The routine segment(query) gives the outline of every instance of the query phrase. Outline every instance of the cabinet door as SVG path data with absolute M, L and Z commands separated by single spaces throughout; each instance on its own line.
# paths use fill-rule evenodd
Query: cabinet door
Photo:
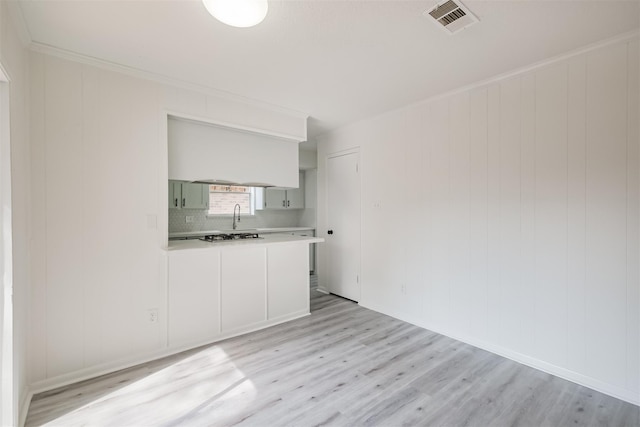
M 209 200 L 208 185 L 188 183 L 182 183 L 182 208 L 195 209 L 207 209 L 209 205 Z
M 267 188 L 265 191 L 265 208 L 270 209 L 286 209 L 286 191 L 279 189 Z
M 268 319 L 272 320 L 295 313 L 309 313 L 309 277 L 308 254 L 308 244 L 295 243 L 283 245 L 273 245 L 268 248 L 268 263 L 267 267 L 268 275 Z
M 304 177 L 303 173 L 300 173 L 299 182 L 299 187 L 295 189 L 291 189 L 286 191 L 287 203 L 287 208 L 296 209 L 300 209 L 304 208 Z
M 170 347 L 179 347 L 185 345 L 202 343 L 213 340 L 220 333 L 219 310 L 219 291 L 220 251 L 207 249 L 200 251 L 178 251 L 169 254 L 168 267 L 168 343 Z
M 221 329 L 223 333 L 232 333 L 246 328 L 252 325 L 266 320 L 266 248 L 261 246 L 256 248 L 244 248 L 236 250 L 227 249 L 221 252 Z
M 182 198 L 181 191 L 181 182 L 177 181 L 169 181 L 168 188 L 168 205 L 169 209 L 181 209 L 181 202 Z

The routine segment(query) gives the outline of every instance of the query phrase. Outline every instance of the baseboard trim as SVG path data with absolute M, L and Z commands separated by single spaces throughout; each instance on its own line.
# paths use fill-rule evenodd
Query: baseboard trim
M 18 411 L 19 411 L 18 416 L 18 427 L 24 427 L 26 420 L 31 401 L 34 394 L 28 385 L 23 392 L 21 397 L 19 406 Z
M 32 383 L 29 388 L 29 397 L 28 402 L 30 402 L 33 395 L 104 375 L 176 354 L 232 338 L 261 330 L 310 315 L 309 310 L 294 313 L 257 324 L 253 324 L 245 328 L 224 333 L 203 341 L 189 343 L 161 349 L 124 358 L 68 373 Z M 25 420 L 28 409 L 28 405 L 24 413 Z M 22 409 L 19 416 L 23 416 Z
M 621 388 L 611 384 L 605 383 L 599 380 L 544 361 L 486 341 L 444 330 L 436 325 L 431 325 L 385 309 L 374 304 L 360 303 L 362 307 L 387 315 L 414 325 L 437 333 L 487 351 L 541 371 L 605 394 L 640 407 L 640 396 L 629 390 Z

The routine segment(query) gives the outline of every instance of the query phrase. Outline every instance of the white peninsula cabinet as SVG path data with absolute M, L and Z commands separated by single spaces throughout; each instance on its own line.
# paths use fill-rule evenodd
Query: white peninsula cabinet
M 309 314 L 309 243 L 322 242 L 321 238 L 279 235 L 253 241 L 239 241 L 210 243 L 194 240 L 170 241 L 168 255 L 168 304 L 167 335 L 169 348 L 182 349 L 212 342 L 298 318 Z
M 220 319 L 218 310 L 220 295 L 220 250 L 201 249 L 190 251 L 177 251 L 171 254 L 168 275 L 168 281 L 170 285 L 168 289 L 168 332 L 169 346 L 176 347 L 196 342 L 212 340 L 220 333 Z

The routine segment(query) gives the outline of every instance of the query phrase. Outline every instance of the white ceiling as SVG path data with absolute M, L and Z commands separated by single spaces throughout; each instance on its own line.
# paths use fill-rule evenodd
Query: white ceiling
M 455 35 L 447 34 L 423 16 L 422 11 L 436 4 L 436 0 L 269 0 L 269 14 L 257 27 L 243 29 L 226 26 L 208 15 L 200 0 L 19 0 L 33 42 L 58 48 L 255 99 L 309 114 L 309 137 L 314 136 L 342 125 L 470 84 L 638 28 L 640 19 L 640 0 L 622 1 L 544 0 L 490 1 L 468 0 L 463 3 L 480 19 L 479 23 Z

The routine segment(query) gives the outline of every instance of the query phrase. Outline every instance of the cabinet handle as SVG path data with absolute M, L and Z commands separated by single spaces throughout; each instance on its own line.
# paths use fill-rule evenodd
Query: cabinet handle
M 333 234 L 333 230 L 328 230 L 327 234 L 332 235 Z
M 287 201 L 287 207 L 290 207 L 290 201 Z
M 286 201 L 284 200 L 283 199 L 282 206 L 285 207 L 286 207 L 286 203 L 285 205 Z
M 178 207 L 178 198 L 175 198 L 174 202 L 174 206 L 177 207 Z
M 183 198 L 182 201 L 182 207 L 185 207 L 186 203 L 186 198 Z

